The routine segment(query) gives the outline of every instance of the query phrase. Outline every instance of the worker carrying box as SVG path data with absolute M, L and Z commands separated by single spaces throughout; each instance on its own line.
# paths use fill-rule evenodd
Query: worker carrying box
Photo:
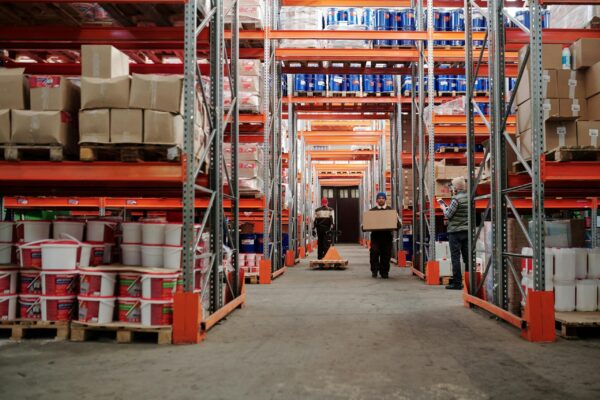
M 370 264 L 373 279 L 379 275 L 384 279 L 388 279 L 389 275 L 390 263 L 393 241 L 393 231 L 401 229 L 401 222 L 396 211 L 386 204 L 387 197 L 385 192 L 379 192 L 376 198 L 376 206 L 365 212 L 363 216 L 362 231 L 371 231 Z

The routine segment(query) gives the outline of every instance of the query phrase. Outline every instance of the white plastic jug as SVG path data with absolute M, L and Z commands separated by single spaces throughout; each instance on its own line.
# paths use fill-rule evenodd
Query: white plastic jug
M 588 249 L 584 248 L 574 248 L 576 256 L 576 263 L 575 267 L 576 273 L 576 279 L 584 279 L 587 277 L 588 261 Z
M 570 281 L 575 280 L 576 276 L 576 259 L 577 261 L 576 253 L 574 249 L 554 249 L 554 270 L 555 280 L 566 281 Z
M 594 279 L 590 279 L 588 280 L 578 280 L 576 284 L 576 310 L 579 311 L 588 311 L 586 312 L 596 311 L 598 306 L 598 281 Z

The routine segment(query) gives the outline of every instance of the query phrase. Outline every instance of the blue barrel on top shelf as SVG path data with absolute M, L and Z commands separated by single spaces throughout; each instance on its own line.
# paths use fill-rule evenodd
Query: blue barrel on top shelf
M 360 75 L 356 74 L 352 74 L 347 76 L 346 83 L 346 91 L 353 92 L 357 93 L 361 91 L 361 88 Z
M 347 11 L 348 16 L 347 20 L 347 24 L 350 25 L 359 25 L 361 21 L 360 20 L 361 16 L 360 13 L 360 9 L 356 8 L 349 8 Z
M 363 92 L 366 93 L 376 93 L 375 79 L 375 75 L 363 75 Z
M 305 74 L 306 86 L 307 93 L 308 92 L 314 92 L 315 90 L 315 75 L 313 74 Z
M 472 32 L 485 32 L 487 29 L 487 21 L 483 14 L 477 10 L 475 8 L 472 13 Z M 473 41 L 473 46 L 483 46 L 484 42 L 480 40 Z
M 336 8 L 327 8 L 326 12 L 325 25 L 326 26 L 330 26 L 337 25 L 337 13 L 338 9 Z
M 295 74 L 294 83 L 294 92 L 306 92 L 307 90 L 306 74 Z
M 374 10 L 370 8 L 364 8 L 362 11 L 361 20 L 361 24 L 366 26 L 368 30 L 372 30 L 374 27 Z
M 346 75 L 343 75 L 337 74 L 335 75 L 329 75 L 329 91 L 337 92 L 341 92 L 345 90 L 346 88 Z
M 466 76 L 464 75 L 457 75 L 457 86 L 456 91 L 460 93 L 466 93 L 467 84 L 466 83 Z
M 412 83 L 412 76 L 410 75 L 403 75 L 401 78 L 401 91 L 402 95 L 409 95 L 409 93 L 412 93 L 413 86 Z
M 382 90 L 381 91 L 385 93 L 392 93 L 394 90 L 394 80 L 393 75 L 385 74 L 386 75 L 381 75 L 382 86 Z
M 451 20 L 451 12 L 447 10 L 440 10 L 439 13 L 438 31 L 443 32 L 448 32 L 452 31 Z M 451 45 L 452 41 L 447 41 L 443 40 L 441 41 L 436 41 L 435 44 L 442 46 Z
M 416 31 L 416 22 L 414 10 L 410 8 L 399 11 L 397 15 L 399 15 L 401 19 L 400 26 L 399 24 L 398 29 L 406 32 L 411 31 Z M 401 40 L 397 43 L 401 46 L 415 46 L 415 40 Z
M 399 11 L 391 10 L 390 11 L 390 17 L 387 29 L 389 31 L 396 31 L 400 30 L 401 26 L 401 15 Z M 389 45 L 394 46 L 399 44 L 399 40 L 389 40 L 388 43 Z
M 326 77 L 324 74 L 315 74 L 314 77 L 314 91 L 317 92 L 324 92 L 327 90 Z
M 336 25 L 347 25 L 348 23 L 348 9 L 337 9 L 336 16 Z
M 390 21 L 391 17 L 391 13 L 389 9 L 379 8 L 374 10 L 374 30 L 379 31 L 387 31 L 391 23 Z M 373 41 L 373 44 L 377 46 L 387 46 L 391 45 L 391 41 L 389 40 L 378 39 Z
M 515 15 L 515 19 L 525 26 L 525 27 L 530 28 L 530 15 L 529 10 L 518 10 Z
M 374 75 L 375 87 L 377 93 L 381 93 L 383 88 L 383 84 L 382 75 Z
M 240 246 L 240 253 L 253 253 L 255 252 L 256 244 L 256 237 L 257 235 L 253 233 L 251 234 L 245 234 L 241 233 L 239 234 Z
M 464 32 L 465 28 L 464 11 L 463 9 L 455 9 L 450 12 L 450 21 L 451 31 L 456 32 Z M 464 46 L 464 40 L 453 40 L 449 42 L 453 46 Z

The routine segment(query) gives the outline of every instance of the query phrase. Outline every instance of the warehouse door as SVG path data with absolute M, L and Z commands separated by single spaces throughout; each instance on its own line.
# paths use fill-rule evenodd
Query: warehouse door
M 358 243 L 360 230 L 359 199 L 359 194 L 358 187 L 322 187 L 322 196 L 327 198 L 329 202 L 329 206 L 335 210 L 335 218 L 337 233 L 337 238 L 336 242 L 341 243 Z

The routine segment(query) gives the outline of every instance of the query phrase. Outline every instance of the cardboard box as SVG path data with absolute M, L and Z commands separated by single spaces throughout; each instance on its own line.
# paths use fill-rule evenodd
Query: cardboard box
M 71 117 L 68 113 L 59 111 L 41 111 L 19 110 L 11 110 L 11 142 L 17 144 L 54 144 L 69 145 L 71 138 L 69 134 L 69 124 L 71 121 Z
M 183 77 L 179 75 L 174 75 L 132 74 L 131 94 L 129 101 L 129 107 L 176 113 L 182 113 L 182 93 Z
M 10 143 L 11 136 L 10 109 L 0 109 L 0 143 Z
M 81 52 L 82 77 L 95 78 L 115 78 L 129 75 L 129 57 L 114 47 L 109 45 L 81 45 Z
M 395 210 L 376 210 L 372 211 L 370 210 L 363 213 L 362 226 L 363 231 L 398 230 L 398 215 Z
M 562 44 L 542 44 L 542 69 L 547 70 L 558 70 L 562 69 Z M 526 52 L 528 45 L 522 47 L 519 51 L 519 64 L 521 64 Z M 529 68 L 529 60 L 526 69 L 527 71 Z
M 143 111 L 138 109 L 112 109 L 110 113 L 110 139 L 111 143 L 143 143 Z
M 560 99 L 559 112 L 558 119 L 576 119 L 580 118 L 587 119 L 587 102 L 584 98 L 579 99 Z
M 587 113 L 587 119 L 590 120 L 600 120 L 600 93 L 588 99 L 587 100 L 586 104 L 587 110 L 586 115 Z
M 518 106 L 517 111 L 517 124 L 518 132 L 521 133 L 527 130 L 531 129 L 531 112 L 532 114 L 531 105 L 531 99 L 525 102 Z M 543 105 L 544 114 L 544 118 L 552 120 L 560 117 L 560 99 L 545 99 Z
M 82 77 L 81 82 L 81 109 L 108 108 L 128 108 L 130 89 L 130 78 L 127 76 L 123 76 L 109 79 L 101 78 L 94 78 Z
M 170 144 L 182 146 L 183 144 L 183 119 L 181 115 L 158 111 L 150 110 L 143 110 L 144 118 L 144 143 L 159 144 Z
M 600 61 L 586 70 L 585 71 L 584 79 L 585 83 L 585 98 L 589 98 L 599 93 L 600 93 Z
M 561 99 L 582 99 L 586 98 L 586 88 L 587 84 L 585 79 L 585 75 L 582 71 L 566 70 L 556 70 L 557 97 Z
M 73 112 L 79 109 L 80 101 L 80 92 L 79 87 L 74 84 L 67 78 L 60 76 L 30 76 L 29 79 L 31 110 L 40 111 L 66 111 Z
M 558 98 L 557 81 L 557 70 L 543 70 L 543 98 Z M 529 76 L 530 72 L 527 68 L 523 74 L 519 87 L 517 89 L 517 93 L 515 99 L 517 106 L 530 99 L 530 81 Z
M 581 38 L 571 45 L 570 48 L 572 59 L 572 69 L 580 69 L 593 66 L 595 63 L 600 62 L 600 39 L 596 38 Z
M 577 146 L 577 131 L 575 121 L 547 121 L 545 124 L 544 151 L 552 150 L 558 147 L 570 147 Z M 519 135 L 517 139 L 517 144 L 521 154 L 526 159 L 530 159 L 532 156 L 532 132 L 530 128 Z
M 577 130 L 577 140 L 579 146 L 587 146 L 598 147 L 598 135 L 600 131 L 600 121 L 589 121 L 579 120 L 576 122 Z
M 81 110 L 79 113 L 79 143 L 110 143 L 110 109 L 95 109 L 93 110 Z
M 27 83 L 28 83 L 24 76 L 24 68 L 13 68 L 9 69 L 5 68 L 0 68 L 0 109 L 18 109 L 20 110 L 29 108 L 28 88 Z

